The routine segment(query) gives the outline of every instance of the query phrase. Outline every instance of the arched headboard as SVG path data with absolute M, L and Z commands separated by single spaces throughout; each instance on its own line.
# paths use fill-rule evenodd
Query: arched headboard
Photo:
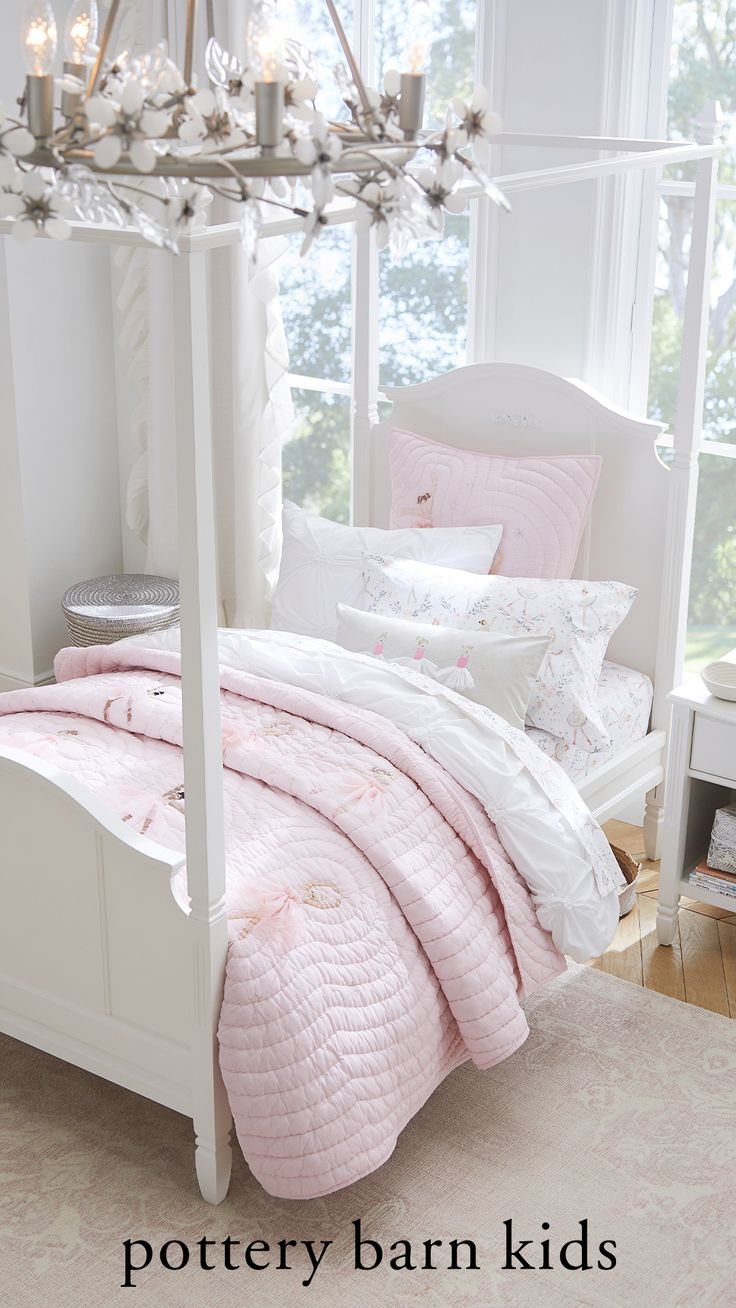
M 582 539 L 574 575 L 594 580 L 618 580 L 638 587 L 639 594 L 630 614 L 612 640 L 609 657 L 654 678 L 663 582 L 669 473 L 655 451 L 655 442 L 666 428 L 660 423 L 632 416 L 616 408 L 582 384 L 522 364 L 490 363 L 461 367 L 422 384 L 387 391 L 393 406 L 390 417 L 363 435 L 357 432 L 354 454 L 354 519 L 360 525 L 388 526 L 391 494 L 387 447 L 388 431 L 395 426 L 461 449 L 507 455 L 599 454 L 602 458 L 601 476 L 588 525 Z

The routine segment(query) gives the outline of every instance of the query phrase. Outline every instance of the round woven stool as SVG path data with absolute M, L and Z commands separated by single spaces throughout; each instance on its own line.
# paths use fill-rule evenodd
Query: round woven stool
M 112 643 L 125 637 L 162 630 L 179 623 L 179 590 L 177 582 L 166 577 L 144 574 L 124 574 L 98 577 L 77 583 L 64 594 L 62 605 L 72 642 L 76 646 Z

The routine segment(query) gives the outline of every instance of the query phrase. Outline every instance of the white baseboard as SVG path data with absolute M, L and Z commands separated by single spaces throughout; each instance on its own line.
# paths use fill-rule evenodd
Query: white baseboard
M 32 680 L 22 677 L 8 669 L 0 667 L 0 691 L 8 691 L 20 689 L 25 689 L 44 684 L 48 684 L 54 681 L 54 675 L 53 670 L 36 675 Z

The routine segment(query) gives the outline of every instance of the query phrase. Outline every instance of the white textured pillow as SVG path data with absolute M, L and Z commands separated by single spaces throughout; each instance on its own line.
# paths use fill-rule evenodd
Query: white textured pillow
M 525 714 L 537 673 L 549 643 L 546 637 L 528 635 L 510 636 L 499 633 L 478 631 L 469 636 L 467 630 L 417 622 L 356 610 L 340 604 L 337 642 L 346 649 L 397 662 L 421 673 L 497 713 L 511 725 L 523 731 Z
M 497 576 L 482 577 L 415 562 L 394 560 L 387 564 L 371 563 L 366 570 L 366 608 L 373 613 L 413 619 L 471 630 L 546 636 L 550 643 L 539 670 L 526 715 L 527 724 L 541 729 L 571 744 L 590 751 L 608 746 L 610 739 L 596 704 L 598 682 L 609 639 L 626 616 L 637 593 L 634 588 L 615 582 L 516 579 Z
M 379 528 L 343 526 L 309 513 L 287 502 L 283 511 L 283 547 L 280 571 L 272 602 L 272 628 L 331 640 L 335 639 L 337 627 L 336 603 L 341 602 L 356 608 L 364 608 L 364 570 L 371 556 L 412 559 L 487 574 L 503 533 L 501 527 L 385 530 Z

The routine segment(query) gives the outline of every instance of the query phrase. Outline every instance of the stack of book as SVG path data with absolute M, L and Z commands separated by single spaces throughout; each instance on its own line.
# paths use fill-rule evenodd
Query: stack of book
M 689 879 L 691 884 L 705 890 L 719 893 L 736 899 L 736 874 L 720 870 L 709 865 L 706 861 L 702 860 L 691 873 Z

